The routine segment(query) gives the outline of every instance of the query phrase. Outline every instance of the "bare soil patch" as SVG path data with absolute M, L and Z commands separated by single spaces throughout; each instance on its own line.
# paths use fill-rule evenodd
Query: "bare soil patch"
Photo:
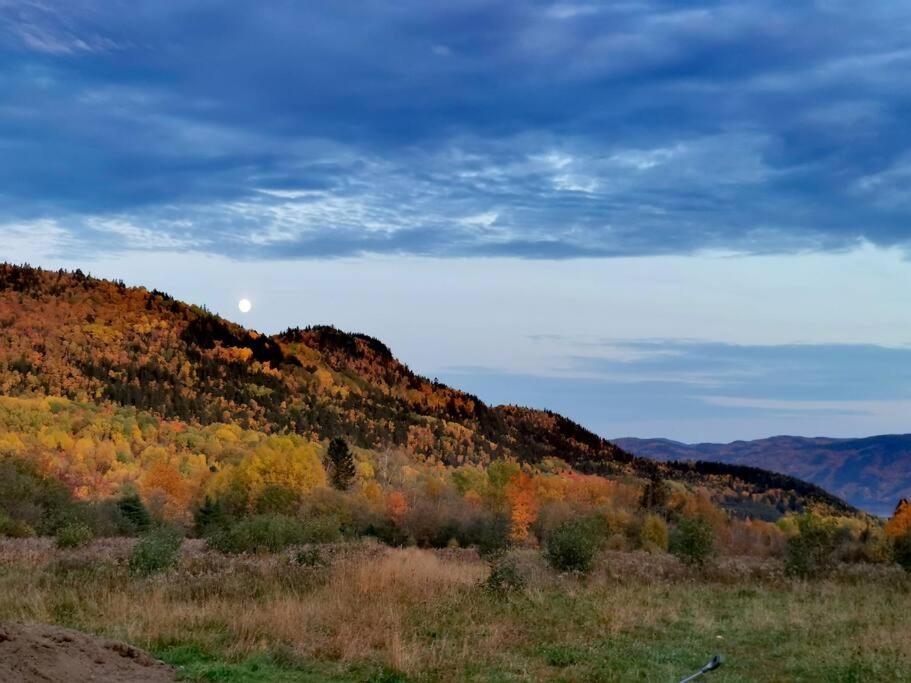
M 0 624 L 0 680 L 27 683 L 67 683 L 78 680 L 87 683 L 114 681 L 125 683 L 156 683 L 173 682 L 175 678 L 174 670 L 143 651 L 121 642 L 95 637 L 69 629 L 44 625 Z

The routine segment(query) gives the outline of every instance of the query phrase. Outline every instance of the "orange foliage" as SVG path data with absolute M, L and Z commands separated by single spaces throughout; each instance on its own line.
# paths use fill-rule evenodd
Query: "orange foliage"
M 505 494 L 509 503 L 511 526 L 510 534 L 513 540 L 521 542 L 528 540 L 530 526 L 534 523 L 537 518 L 539 507 L 535 492 L 535 483 L 533 479 L 523 472 L 510 481 L 505 490 Z
M 140 481 L 141 493 L 143 497 L 161 508 L 161 512 L 167 517 L 174 519 L 179 519 L 187 514 L 192 496 L 192 490 L 188 483 L 174 467 L 160 459 L 151 465 L 145 472 Z
M 408 510 L 408 506 L 407 501 L 404 495 L 401 491 L 395 490 L 388 493 L 386 499 L 386 506 L 388 515 L 395 523 L 400 524 L 404 518 Z
M 897 507 L 895 512 L 885 525 L 884 530 L 887 536 L 891 538 L 898 538 L 903 536 L 911 531 L 911 500 L 903 499 Z

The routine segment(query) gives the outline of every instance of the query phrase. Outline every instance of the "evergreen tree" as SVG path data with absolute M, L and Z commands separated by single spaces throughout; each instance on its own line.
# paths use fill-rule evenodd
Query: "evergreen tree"
M 341 490 L 346 490 L 351 484 L 355 475 L 355 470 L 353 457 L 345 440 L 341 438 L 337 437 L 330 442 L 328 450 L 329 471 L 330 481 L 335 488 Z
M 130 523 L 136 532 L 145 532 L 149 527 L 151 523 L 151 517 L 146 507 L 136 492 L 124 496 L 118 500 L 117 505 L 121 513 Z
M 220 500 L 214 500 L 210 497 L 206 496 L 202 505 L 194 512 L 194 532 L 199 537 L 204 537 L 211 531 L 216 529 L 224 523 L 226 516 Z

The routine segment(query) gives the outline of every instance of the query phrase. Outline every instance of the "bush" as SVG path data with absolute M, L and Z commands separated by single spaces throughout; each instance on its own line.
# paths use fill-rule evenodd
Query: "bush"
M 56 543 L 59 548 L 74 548 L 86 545 L 94 538 L 94 534 L 91 528 L 83 522 L 69 522 L 60 527 L 57 531 L 56 536 Z
M 492 564 L 490 573 L 484 584 L 485 589 L 496 594 L 503 594 L 507 593 L 518 592 L 524 589 L 526 583 L 525 578 L 518 568 L 514 559 L 510 558 L 502 558 Z
M 343 536 L 339 519 L 332 515 L 310 517 L 301 521 L 304 543 L 333 543 L 342 540 Z
M 341 534 L 338 521 L 332 517 L 314 517 L 303 521 L 287 515 L 255 515 L 242 520 L 226 528 L 217 531 L 210 536 L 208 540 L 210 547 L 226 553 L 243 553 L 278 552 L 290 546 L 312 543 L 326 543 L 341 540 Z
M 701 517 L 682 517 L 678 521 L 671 537 L 670 546 L 671 552 L 684 563 L 694 565 L 703 565 L 713 552 L 715 539 L 713 528 L 707 520 Z
M 559 571 L 573 571 L 586 573 L 592 569 L 595 555 L 599 547 L 601 539 L 597 529 L 588 519 L 576 519 L 567 521 L 553 529 L 547 536 L 544 554 L 546 559 L 553 568 Z
M 880 526 L 867 526 L 855 535 L 847 536 L 843 531 L 835 533 L 836 545 L 834 557 L 837 561 L 852 563 L 886 564 L 892 562 L 892 543 Z
M 301 502 L 301 496 L 294 490 L 284 486 L 276 485 L 266 486 L 256 499 L 254 505 L 255 512 L 259 514 L 277 514 L 292 515 L 300 508 Z
M 0 511 L 11 520 L 9 528 L 21 534 L 27 528 L 32 529 L 38 535 L 51 535 L 64 523 L 78 517 L 78 505 L 64 484 L 41 473 L 34 463 L 10 457 L 0 456 Z
M 911 573 L 911 530 L 903 535 L 895 539 L 893 551 L 895 561 L 907 571 Z
M 509 547 L 510 522 L 508 516 L 483 514 L 472 520 L 460 534 L 458 539 L 462 547 L 475 547 L 481 557 L 486 558 L 496 557 L 504 552 Z
M 642 492 L 640 499 L 640 507 L 646 510 L 650 510 L 658 512 L 665 510 L 670 498 L 670 488 L 666 481 L 655 473 L 646 484 Z
M 648 514 L 644 519 L 640 531 L 640 543 L 642 548 L 650 552 L 659 551 L 667 551 L 669 541 L 667 525 L 663 518 L 655 514 Z
M 134 573 L 147 575 L 175 567 L 179 560 L 182 537 L 176 530 L 165 527 L 161 527 L 150 532 L 138 540 L 129 561 L 129 567 Z
M 380 542 L 389 546 L 400 547 L 407 545 L 409 540 L 407 533 L 397 525 L 390 520 L 384 519 L 376 519 L 364 527 L 362 535 L 374 537 Z
M 834 524 L 830 521 L 808 513 L 800 516 L 796 519 L 798 534 L 788 539 L 785 560 L 786 570 L 789 575 L 804 578 L 820 576 L 831 569 L 833 562 L 833 554 L 836 546 Z
M 34 536 L 34 531 L 29 525 L 22 521 L 10 518 L 3 510 L 0 510 L 0 537 L 4 536 L 14 538 L 26 538 Z
M 295 518 L 284 515 L 256 515 L 242 520 L 224 529 L 218 531 L 209 537 L 208 542 L 210 547 L 225 553 L 265 552 L 277 552 L 289 546 L 305 543 L 305 533 L 302 524 Z
M 295 560 L 298 565 L 309 567 L 318 567 L 326 564 L 319 546 L 309 546 L 300 550 L 295 556 Z

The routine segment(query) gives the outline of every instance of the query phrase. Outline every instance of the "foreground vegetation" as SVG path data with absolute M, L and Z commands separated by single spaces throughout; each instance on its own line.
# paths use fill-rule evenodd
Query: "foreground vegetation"
M 230 556 L 207 550 L 201 541 L 186 541 L 177 567 L 152 575 L 130 571 L 131 539 L 110 539 L 72 550 L 60 550 L 48 539 L 0 540 L 0 620 L 53 623 L 129 641 L 180 667 L 187 680 L 257 681 L 376 680 L 624 680 L 671 681 L 700 666 L 717 651 L 729 661 L 713 678 L 718 681 L 896 681 L 911 677 L 911 579 L 897 567 L 842 565 L 825 580 L 805 581 L 786 578 L 782 561 L 730 557 L 702 568 L 686 566 L 668 554 L 601 552 L 588 575 L 554 572 L 537 551 L 514 550 L 493 564 L 514 569 L 512 581 L 490 581 L 491 564 L 469 550 L 391 549 L 372 542 L 334 544 L 257 556 Z

